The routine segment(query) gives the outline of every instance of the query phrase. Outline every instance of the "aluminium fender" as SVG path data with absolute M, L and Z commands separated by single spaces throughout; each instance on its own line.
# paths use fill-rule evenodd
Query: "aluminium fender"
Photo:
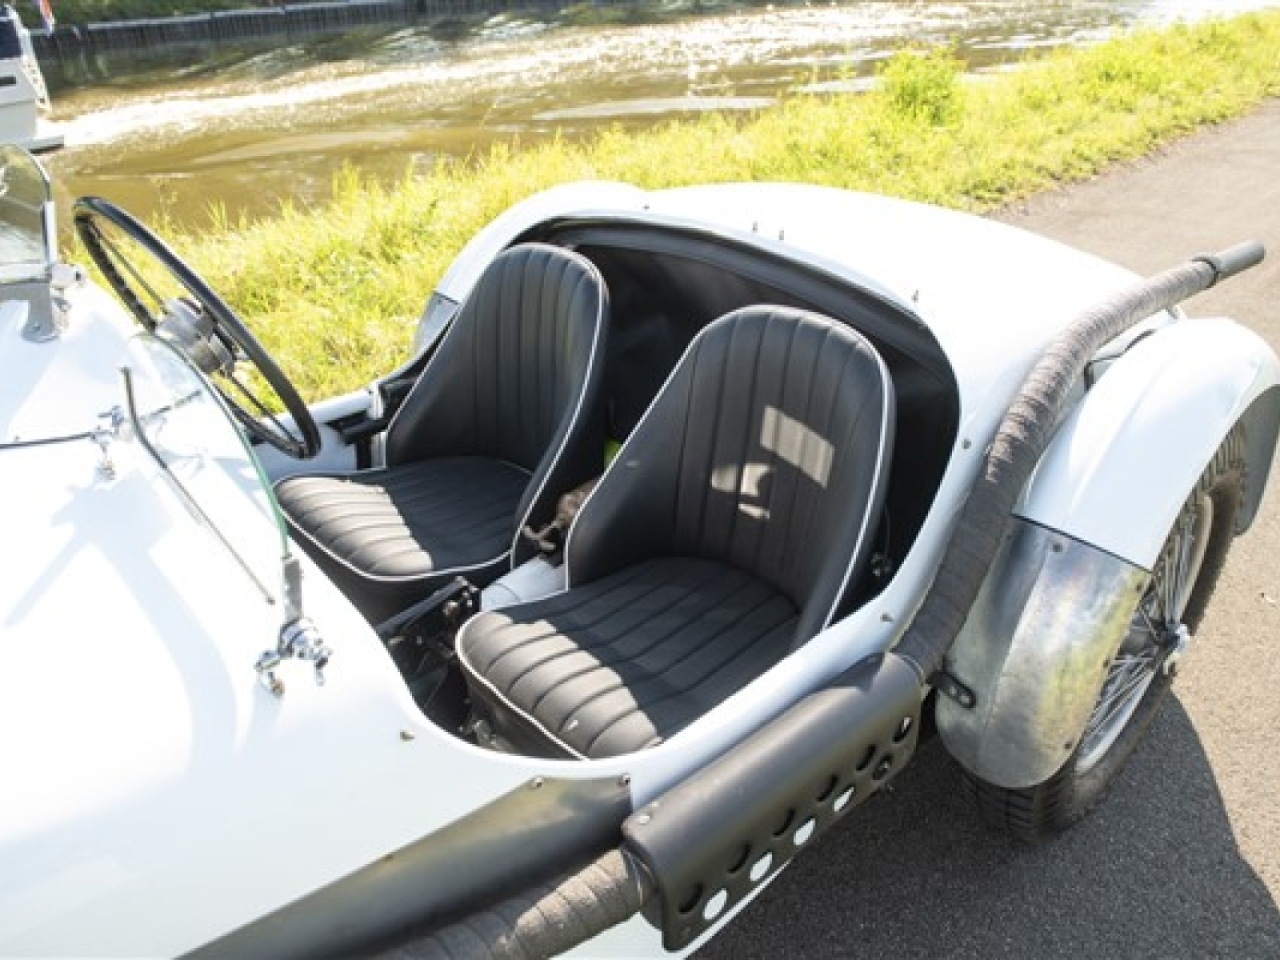
M 947 697 L 938 697 L 935 715 L 938 731 L 952 756 L 976 776 L 1009 790 L 1027 788 L 1050 778 L 1070 756 L 1085 725 L 1109 665 L 1127 631 L 1134 606 L 1149 577 L 1147 572 L 1108 553 L 1018 518 L 1003 541 L 977 599 L 946 658 L 945 669 L 974 693 L 974 704 L 968 708 Z
M 1179 322 L 1138 341 L 1113 365 L 1066 418 L 1038 466 L 974 606 L 946 659 L 947 670 L 973 691 L 977 705 L 968 709 L 947 698 L 938 699 L 937 726 L 950 752 L 977 777 L 1009 789 L 1027 788 L 1052 776 L 1069 757 L 1086 722 L 1109 664 L 1126 632 L 1136 598 L 1187 495 L 1226 434 L 1239 419 L 1245 422 L 1248 459 L 1241 531 L 1256 512 L 1270 468 L 1280 416 L 1280 362 L 1261 338 L 1229 320 Z
M 1270 470 L 1280 412 L 1280 360 L 1261 337 L 1231 320 L 1218 319 L 1177 322 L 1141 339 L 1116 361 L 1065 419 L 1043 457 L 1015 513 L 1021 517 L 1094 546 L 1138 566 L 1150 569 L 1187 494 L 1235 422 L 1244 418 L 1247 442 L 1246 485 L 1238 532 L 1244 532 L 1257 512 Z

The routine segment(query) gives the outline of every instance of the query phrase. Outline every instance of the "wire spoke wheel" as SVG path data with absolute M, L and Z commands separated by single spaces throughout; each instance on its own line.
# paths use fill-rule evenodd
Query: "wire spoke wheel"
M 1092 811 L 1104 798 L 1157 715 L 1192 636 L 1202 618 L 1230 548 L 1241 500 L 1244 450 L 1243 430 L 1236 426 L 1226 438 L 1185 501 L 1150 572 L 1150 578 L 1133 611 L 1127 631 L 1111 661 L 1095 703 L 1070 760 L 1045 782 L 1023 789 L 1003 788 L 966 773 L 966 786 L 986 822 L 1023 840 L 1039 840 L 1068 828 Z
M 1203 566 L 1213 525 L 1214 501 L 1206 495 L 1193 496 L 1179 517 L 1152 572 L 1151 580 L 1133 617 L 1130 628 L 1110 668 L 1098 699 L 1088 720 L 1078 749 L 1077 766 L 1082 772 L 1090 770 L 1104 756 L 1130 721 L 1153 681 L 1162 670 L 1172 670 L 1185 647 L 1190 634 L 1181 620 Z

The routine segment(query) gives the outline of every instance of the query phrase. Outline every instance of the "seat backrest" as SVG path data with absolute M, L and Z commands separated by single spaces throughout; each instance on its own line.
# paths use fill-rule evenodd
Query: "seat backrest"
M 518 508 L 514 530 L 530 520 L 548 519 L 559 496 L 602 471 L 604 440 L 597 394 L 603 365 L 609 309 L 606 287 L 598 269 L 582 256 L 559 247 L 529 243 L 509 248 L 494 259 L 477 283 L 386 432 L 388 466 L 444 456 L 483 456 L 512 463 L 531 471 L 530 484 Z
M 692 556 L 720 560 L 757 575 L 787 595 L 801 612 L 795 643 L 802 643 L 828 624 L 846 588 L 865 566 L 880 513 L 892 448 L 894 396 L 887 369 L 875 349 L 857 332 L 828 318 L 788 307 L 753 306 L 730 313 L 705 328 L 695 339 L 578 516 L 566 550 L 570 585 L 580 584 L 653 556 Z

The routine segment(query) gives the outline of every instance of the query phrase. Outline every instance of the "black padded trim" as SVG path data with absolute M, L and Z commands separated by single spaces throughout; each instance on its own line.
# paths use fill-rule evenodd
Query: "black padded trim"
M 540 526 L 551 518 L 557 498 L 602 472 L 604 455 L 603 418 L 596 402 L 606 346 L 609 310 L 607 291 L 597 268 L 582 256 L 562 248 L 540 244 L 521 244 L 497 255 L 481 277 L 387 431 L 387 463 L 391 465 L 445 455 L 477 455 L 508 462 L 527 469 L 532 476 L 516 510 L 508 540 L 517 541 L 520 528 L 530 522 Z
M 523 719 L 497 731 L 530 752 L 573 755 L 597 758 L 632 752 L 663 741 L 777 663 L 789 650 L 797 623 L 797 610 L 782 594 L 757 577 L 715 561 L 669 557 L 648 562 L 544 600 L 478 616 L 469 621 L 456 639 L 460 661 L 470 678 L 479 682 L 499 721 L 513 712 Z
M 512 520 L 517 503 L 528 483 L 528 472 L 511 465 L 481 458 L 443 458 L 395 467 L 333 476 L 319 475 L 290 477 L 276 484 L 276 494 L 295 537 L 371 621 L 386 619 L 456 575 L 465 575 L 474 583 L 485 584 L 506 569 Z
M 892 444 L 893 392 L 883 361 L 862 336 L 823 317 L 790 308 L 763 306 L 731 312 L 698 335 L 578 515 L 565 550 L 569 589 L 557 596 L 474 618 L 458 636 L 457 648 L 477 704 L 514 748 L 540 754 L 603 757 L 644 749 L 668 738 L 745 686 L 828 625 L 851 581 L 865 565 L 881 507 Z
M 800 644 L 828 625 L 847 588 L 866 563 L 883 502 L 893 440 L 894 395 L 887 368 L 873 347 L 860 334 L 821 315 L 786 307 L 758 306 L 732 312 L 711 324 L 696 337 L 608 471 L 580 511 L 566 547 L 567 580 L 572 587 L 652 556 L 683 555 L 716 559 L 755 573 L 784 593 L 801 611 Z
M 557 247 L 528 243 L 505 250 L 486 269 L 386 431 L 387 468 L 338 476 L 299 476 L 277 485 L 281 506 L 302 543 L 371 621 L 386 619 L 458 573 L 482 586 L 524 554 L 519 532 L 526 523 L 546 523 L 559 496 L 601 473 L 604 445 L 597 395 L 608 319 L 608 297 L 598 270 L 585 258 Z
M 402 580 L 466 570 L 505 555 L 515 506 L 528 482 L 529 472 L 512 465 L 482 458 L 455 457 L 424 461 L 391 468 L 331 476 L 317 475 L 292 477 L 281 481 L 275 488 L 281 505 L 295 525 L 331 556 L 371 580 Z

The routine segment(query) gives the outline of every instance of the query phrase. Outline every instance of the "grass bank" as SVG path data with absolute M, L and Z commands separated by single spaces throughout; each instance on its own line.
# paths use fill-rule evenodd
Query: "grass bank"
M 549 185 L 582 178 L 617 179 L 652 188 L 711 181 L 794 180 L 886 193 L 980 212 L 1058 183 L 1086 178 L 1115 161 L 1136 157 L 1192 129 L 1237 115 L 1280 91 L 1280 10 L 1223 21 L 1136 32 L 1089 49 L 1057 52 L 1018 71 L 967 83 L 949 52 L 902 53 L 884 64 L 875 93 L 794 96 L 756 115 L 714 115 L 672 123 L 648 133 L 606 132 L 585 142 L 500 147 L 466 162 L 441 162 L 431 174 L 410 176 L 391 188 L 367 182 L 351 171 L 339 179 L 331 205 L 315 211 L 286 206 L 270 221 L 231 223 L 216 217 L 212 231 L 176 238 L 175 244 L 243 314 L 310 397 L 350 390 L 403 359 L 418 312 L 439 276 L 474 231 L 513 202 Z

